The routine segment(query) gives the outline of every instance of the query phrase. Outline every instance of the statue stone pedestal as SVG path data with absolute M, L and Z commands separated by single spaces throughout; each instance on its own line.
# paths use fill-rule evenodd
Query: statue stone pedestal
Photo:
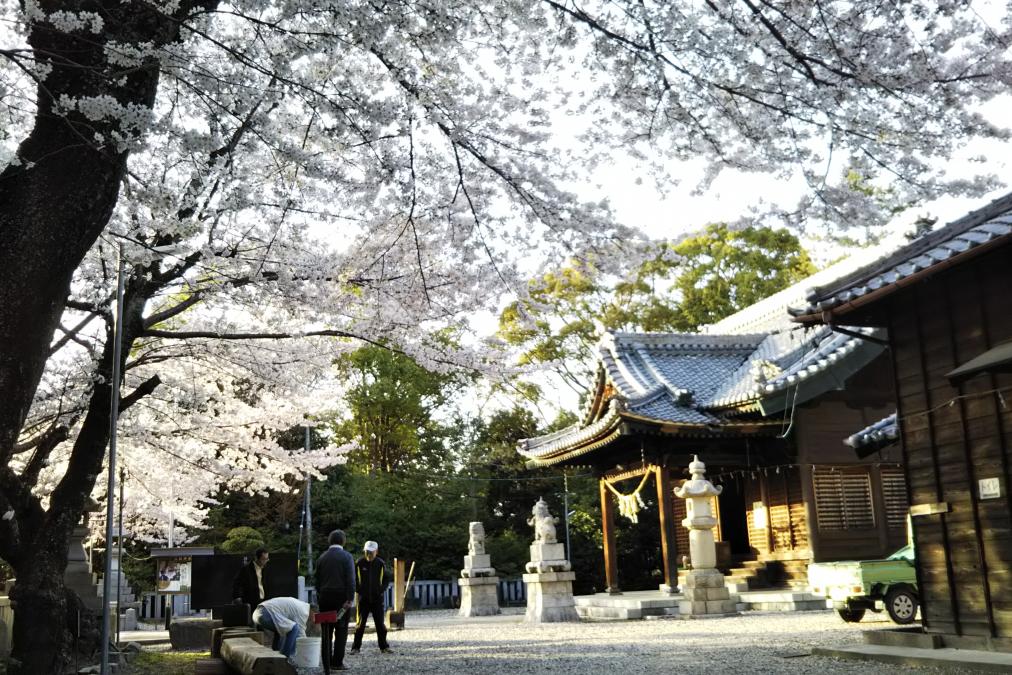
M 461 577 L 458 581 L 461 594 L 461 601 L 459 615 L 463 617 L 488 616 L 501 614 L 498 602 L 498 585 L 499 579 L 496 575 L 489 577 Z
M 575 603 L 572 590 L 572 583 L 575 578 L 575 573 L 571 571 L 523 574 L 523 579 L 527 588 L 527 608 L 524 622 L 531 623 L 576 622 L 580 620 L 575 608 Z
M 711 499 L 721 493 L 722 489 L 713 485 L 705 476 L 705 464 L 695 457 L 688 467 L 692 477 L 675 490 L 675 495 L 686 500 L 687 517 L 681 522 L 689 531 L 690 556 L 692 569 L 684 574 L 682 586 L 684 600 L 679 602 L 679 616 L 683 618 L 696 618 L 732 615 L 736 614 L 735 602 L 731 600 L 723 575 L 716 567 L 716 547 L 712 530 L 718 522 L 711 511 Z
M 497 591 L 499 578 L 491 564 L 490 556 L 484 552 L 484 530 L 481 522 L 472 522 L 469 526 L 469 555 L 464 557 L 464 567 L 461 571 L 461 577 L 458 581 L 460 592 L 460 606 L 459 615 L 463 617 L 488 616 L 500 614 Z
M 717 569 L 705 569 L 703 570 L 691 570 L 685 573 L 683 577 L 682 588 L 683 600 L 678 603 L 680 616 L 687 617 L 722 615 L 732 615 L 736 613 L 736 602 L 730 598 L 723 574 Z
M 541 499 L 533 509 L 533 517 L 527 522 L 535 527 L 536 538 L 530 548 L 531 560 L 526 566 L 527 573 L 522 576 L 527 588 L 527 608 L 525 616 L 525 623 L 575 622 L 580 620 L 575 608 L 572 585 L 575 575 L 566 559 L 564 545 L 555 541 L 555 519 L 549 514 L 547 506 Z

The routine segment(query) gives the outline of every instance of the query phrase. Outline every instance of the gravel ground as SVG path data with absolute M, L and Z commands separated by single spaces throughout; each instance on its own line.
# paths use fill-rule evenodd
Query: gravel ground
M 857 624 L 843 623 L 833 611 L 748 613 L 740 617 L 702 620 L 661 619 L 657 620 L 529 625 L 521 623 L 523 609 L 508 609 L 505 616 L 461 620 L 453 611 L 408 612 L 405 630 L 388 634 L 393 654 L 380 654 L 374 633 L 367 633 L 361 654 L 346 657 L 349 667 L 374 674 L 435 673 L 486 674 L 509 673 L 578 673 L 582 675 L 690 672 L 694 673 L 886 673 L 939 672 L 932 669 L 915 669 L 870 662 L 847 661 L 809 655 L 813 647 L 861 644 L 861 630 L 893 628 L 893 623 L 874 615 Z

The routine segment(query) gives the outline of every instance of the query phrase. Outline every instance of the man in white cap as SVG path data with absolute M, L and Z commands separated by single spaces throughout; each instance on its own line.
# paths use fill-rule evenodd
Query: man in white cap
M 379 648 L 384 653 L 392 652 L 386 640 L 387 630 L 384 621 L 384 593 L 389 583 L 389 577 L 383 560 L 377 556 L 378 544 L 374 541 L 367 541 L 364 546 L 364 556 L 356 562 L 356 589 L 358 597 L 356 611 L 356 627 L 351 654 L 356 654 L 360 652 L 368 615 L 372 614 L 376 628 Z

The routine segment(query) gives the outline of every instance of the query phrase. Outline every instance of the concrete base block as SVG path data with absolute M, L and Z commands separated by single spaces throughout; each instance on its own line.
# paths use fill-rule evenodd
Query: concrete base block
M 213 629 L 222 627 L 222 621 L 206 618 L 182 618 L 172 620 L 169 627 L 169 634 L 171 646 L 175 650 L 188 650 L 197 649 L 210 650 L 212 643 L 212 633 Z
M 464 569 L 481 568 L 491 568 L 491 560 L 489 554 L 479 554 L 477 555 L 469 555 L 464 557 Z
M 683 583 L 683 594 L 685 599 L 679 603 L 680 616 L 726 615 L 735 613 L 737 602 L 731 598 L 728 590 L 725 585 L 723 575 L 717 570 L 693 570 L 686 573 Z
M 475 578 L 462 578 L 458 580 L 461 596 L 459 615 L 463 617 L 488 616 L 500 614 L 497 591 L 499 577 L 477 577 Z
M 242 638 L 250 638 L 262 645 L 271 646 L 265 642 L 266 637 L 264 632 L 253 628 L 231 627 L 213 628 L 212 633 L 211 658 L 217 658 L 221 656 L 221 647 L 224 641 L 231 639 Z
M 703 570 L 691 570 L 686 572 L 682 580 L 682 590 L 690 588 L 717 588 L 725 586 L 725 578 L 719 570 L 713 569 Z
M 222 659 L 236 672 L 240 675 L 297 675 L 294 667 L 289 664 L 287 657 L 248 638 L 238 638 L 224 641 L 222 645 Z
M 527 586 L 527 609 L 525 617 L 525 623 L 540 623 L 573 622 L 580 620 L 576 610 L 572 590 L 572 582 L 575 578 L 575 573 L 570 572 L 551 572 L 540 574 L 525 574 L 523 578 Z
M 550 544 L 533 544 L 530 546 L 531 562 L 565 560 L 564 544 L 560 543 L 552 543 Z

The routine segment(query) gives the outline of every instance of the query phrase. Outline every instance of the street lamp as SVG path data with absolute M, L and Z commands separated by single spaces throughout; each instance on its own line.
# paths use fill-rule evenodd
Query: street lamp
M 106 529 L 105 535 L 106 549 L 103 585 L 102 640 L 101 675 L 109 675 L 110 608 L 112 565 L 112 548 L 114 505 L 114 497 L 116 486 L 117 424 L 119 413 L 121 370 L 123 311 L 125 279 L 125 259 L 123 255 L 122 241 L 117 248 L 118 254 L 116 308 L 113 338 L 112 388 L 110 405 Z M 164 255 L 173 253 L 180 249 L 176 244 L 158 247 L 146 247 L 151 251 Z

